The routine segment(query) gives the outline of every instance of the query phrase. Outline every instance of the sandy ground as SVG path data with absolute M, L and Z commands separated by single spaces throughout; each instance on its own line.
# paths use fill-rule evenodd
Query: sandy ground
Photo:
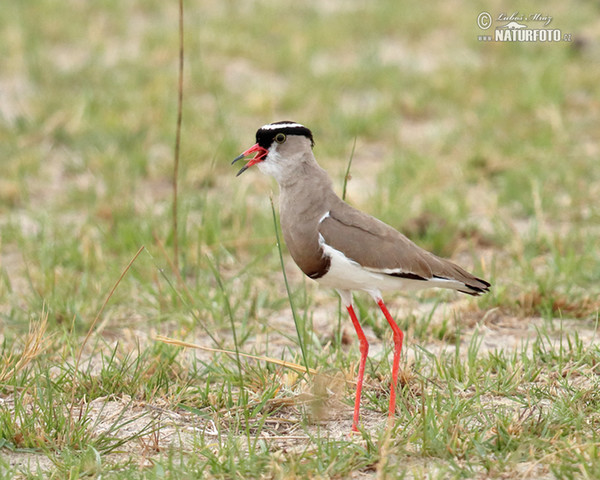
M 166 405 L 135 402 L 126 396 L 97 398 L 83 407 L 89 409 L 90 426 L 97 435 L 110 428 L 117 419 L 124 426 L 116 432 L 117 437 L 125 439 L 147 428 L 145 436 L 128 441 L 114 453 L 105 457 L 105 461 L 117 461 L 135 457 L 141 468 L 152 464 L 152 459 L 171 448 L 193 451 L 195 438 L 199 435 L 218 446 L 220 432 L 227 431 L 232 412 L 223 411 L 210 420 L 180 409 L 173 409 Z M 345 387 L 345 380 L 340 372 L 327 372 L 326 378 L 312 377 L 302 390 L 284 398 L 276 399 L 271 407 L 280 407 L 275 413 L 271 413 L 260 433 L 266 449 L 283 454 L 311 449 L 311 435 L 325 436 L 333 440 L 348 440 L 351 425 L 352 409 L 348 402 L 352 395 Z M 504 353 L 527 350 L 541 329 L 549 332 L 548 338 L 558 347 L 566 332 L 573 332 L 576 328 L 583 345 L 593 344 L 597 332 L 593 324 L 586 325 L 580 320 L 566 320 L 550 322 L 539 318 L 518 318 L 503 314 L 500 310 L 491 310 L 485 313 L 475 312 L 467 298 L 438 306 L 433 315 L 432 326 L 458 311 L 466 322 L 461 340 L 461 354 L 465 356 L 472 336 L 476 334 L 481 341 L 479 354 L 501 349 Z M 11 465 L 52 470 L 52 463 L 46 455 L 27 452 L 13 452 L 3 449 L 2 454 Z M 316 308 L 313 314 L 314 329 L 333 334 L 332 317 L 337 319 L 336 305 L 331 298 L 323 297 L 324 304 Z M 408 335 L 401 368 L 409 369 L 418 347 L 437 354 L 454 352 L 455 346 L 441 341 L 416 346 Z M 509 399 L 488 395 L 480 398 L 484 404 L 513 411 L 515 415 L 529 414 L 522 405 Z M 362 409 L 362 425 L 369 431 L 379 431 L 386 427 L 386 415 L 366 409 Z M 396 312 L 424 313 L 433 306 L 408 298 L 398 298 L 393 303 Z M 371 344 L 370 358 L 381 359 L 385 345 L 366 327 L 365 332 Z M 521 464 L 523 478 L 543 478 L 547 474 L 539 464 Z M 269 321 L 285 330 L 293 327 L 291 316 L 285 310 Z M 411 460 L 410 471 L 430 471 L 436 467 L 425 459 Z M 154 341 L 148 332 L 132 331 L 125 337 L 134 338 L 145 343 Z M 189 350 L 188 355 L 196 355 L 210 361 L 211 353 L 198 350 Z M 272 339 L 270 349 L 287 348 L 290 341 L 282 340 L 280 344 Z M 306 431 L 302 423 L 302 416 L 308 412 L 312 422 Z M 380 383 L 367 379 L 365 389 L 382 388 Z M 354 341 L 350 323 L 346 321 L 344 334 Z M 6 397 L 0 401 L 10 408 L 12 398 Z M 357 477 L 358 478 L 376 478 L 374 473 Z M 548 406 L 538 405 L 540 412 Z M 353 441 L 363 442 L 359 435 Z M 325 383 L 326 388 L 317 388 Z

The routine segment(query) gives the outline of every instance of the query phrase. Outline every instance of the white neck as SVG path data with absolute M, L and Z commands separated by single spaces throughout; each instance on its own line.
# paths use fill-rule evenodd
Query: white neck
M 262 173 L 273 176 L 281 187 L 287 186 L 303 180 L 307 176 L 307 172 L 315 168 L 320 169 L 311 150 L 306 148 L 280 153 L 279 145 L 275 144 L 269 149 L 269 153 L 263 162 L 256 164 Z

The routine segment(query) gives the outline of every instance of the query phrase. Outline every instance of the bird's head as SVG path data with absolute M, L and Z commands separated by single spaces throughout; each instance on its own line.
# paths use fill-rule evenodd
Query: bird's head
M 246 165 L 239 170 L 237 177 L 252 166 L 257 164 L 261 172 L 274 176 L 278 181 L 286 176 L 288 172 L 294 171 L 294 166 L 310 151 L 314 145 L 312 133 L 308 128 L 298 123 L 287 121 L 281 121 L 262 126 L 256 133 L 256 143 L 233 160 L 232 164 L 256 152 L 256 154 Z

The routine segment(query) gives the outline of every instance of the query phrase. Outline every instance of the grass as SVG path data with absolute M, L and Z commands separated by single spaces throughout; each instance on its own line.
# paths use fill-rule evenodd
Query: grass
M 179 174 L 178 258 L 173 260 L 172 176 L 177 114 L 179 19 L 177 2 L 57 3 L 8 2 L 0 16 L 0 478 L 294 478 L 594 478 L 598 476 L 598 314 L 600 258 L 598 251 L 600 176 L 598 126 L 596 5 L 546 4 L 553 26 L 573 35 L 578 42 L 554 44 L 494 44 L 478 41 L 477 14 L 491 6 L 409 6 L 389 0 L 367 4 L 275 2 L 206 4 L 185 2 L 185 60 Z M 405 335 L 396 423 L 385 429 L 390 373 L 391 333 L 375 304 L 358 294 L 357 309 L 372 347 L 367 365 L 360 436 L 349 437 L 358 349 L 351 326 L 333 293 L 320 291 L 299 273 L 284 249 L 281 264 L 269 201 L 274 182 L 251 171 L 236 180 L 229 161 L 251 144 L 257 126 L 283 118 L 302 122 L 314 130 L 317 157 L 348 201 L 397 227 L 423 247 L 456 260 L 493 283 L 492 293 L 476 300 L 441 291 L 385 296 Z M 158 333 L 214 350 L 185 349 L 155 340 Z M 248 358 L 245 354 L 311 367 L 319 373 L 308 375 L 279 362 Z

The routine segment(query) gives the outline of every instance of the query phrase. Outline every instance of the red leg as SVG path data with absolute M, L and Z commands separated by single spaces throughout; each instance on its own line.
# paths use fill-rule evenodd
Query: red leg
M 395 412 L 396 398 L 396 390 L 398 375 L 400 355 L 401 353 L 403 341 L 403 333 L 397 325 L 389 312 L 382 299 L 378 297 L 377 302 L 385 317 L 393 331 L 394 347 L 394 352 L 392 372 L 392 377 L 390 398 L 389 405 L 389 417 L 393 417 Z
M 355 401 L 352 431 L 358 431 L 358 424 L 362 389 L 364 372 L 369 348 L 370 347 L 354 311 L 352 304 L 349 304 L 347 309 L 359 339 L 361 356 L 360 361 L 357 382 Z

